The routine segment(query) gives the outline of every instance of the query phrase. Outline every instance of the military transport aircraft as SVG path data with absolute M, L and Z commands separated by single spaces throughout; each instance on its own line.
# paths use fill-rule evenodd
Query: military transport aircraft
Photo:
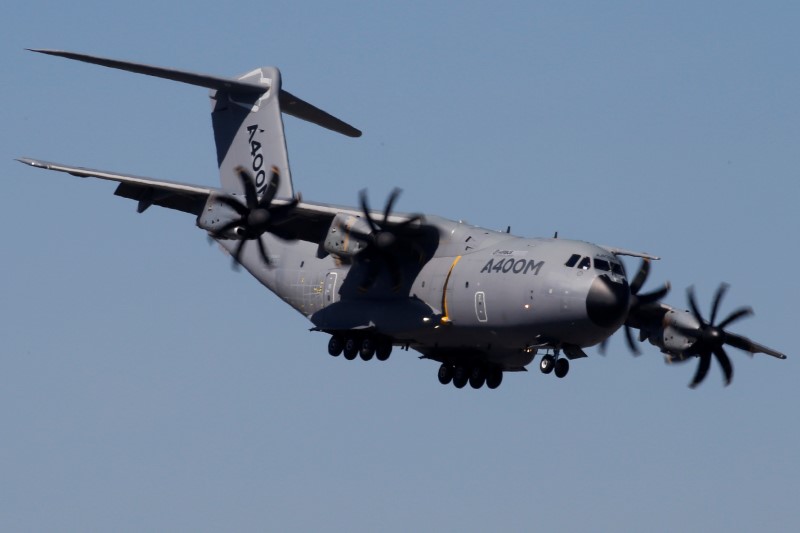
M 586 356 L 583 348 L 603 343 L 621 327 L 631 351 L 639 353 L 632 331 L 661 350 L 669 363 L 697 358 L 699 363 L 690 387 L 695 387 L 706 377 L 713 357 L 720 363 L 726 386 L 734 373 L 724 345 L 785 359 L 786 355 L 727 330 L 730 325 L 753 312 L 747 307 L 739 308 L 718 322 L 718 313 L 727 285 L 717 289 L 708 319 L 701 313 L 691 287 L 688 291 L 689 311 L 661 303 L 670 285 L 642 293 L 654 256 L 586 242 L 556 238 L 524 238 L 434 216 L 393 212 L 400 190 L 394 189 L 380 212 L 371 209 L 364 190 L 357 208 L 302 201 L 294 190 L 285 144 L 282 112 L 354 138 L 362 132 L 282 89 L 280 71 L 273 67 L 260 68 L 231 79 L 56 50 L 32 51 L 210 88 L 212 122 L 221 182 L 220 188 L 172 182 L 29 159 L 19 160 L 35 167 L 119 182 L 114 194 L 137 201 L 139 213 L 155 205 L 195 215 L 197 225 L 231 254 L 234 266 L 242 265 L 265 286 L 313 322 L 313 330 L 330 334 L 328 352 L 335 357 L 387 360 L 393 347 L 417 350 L 423 358 L 440 362 L 438 380 L 445 385 L 498 388 L 505 372 L 523 371 L 540 351 L 539 370 L 564 378 L 572 360 Z M 619 256 L 639 257 L 642 264 L 630 282 Z

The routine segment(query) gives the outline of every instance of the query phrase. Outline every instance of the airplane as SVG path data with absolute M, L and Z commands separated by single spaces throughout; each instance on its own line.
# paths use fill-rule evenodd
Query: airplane
M 709 319 L 701 313 L 692 288 L 687 289 L 689 311 L 661 302 L 671 289 L 668 282 L 649 292 L 641 292 L 656 255 L 561 238 L 526 238 L 428 214 L 394 212 L 400 189 L 394 189 L 380 211 L 371 209 L 366 191 L 361 190 L 357 208 L 304 201 L 295 190 L 288 161 L 282 114 L 287 114 L 350 137 L 362 136 L 359 130 L 284 90 L 279 69 L 264 66 L 233 79 L 59 50 L 32 49 L 32 51 L 208 88 L 221 186 L 213 188 L 24 158 L 18 160 L 34 167 L 117 182 L 115 195 L 136 201 L 139 214 L 154 205 L 195 215 L 197 225 L 230 254 L 234 268 L 244 267 L 258 281 L 310 321 L 314 331 L 329 334 L 329 355 L 386 361 L 394 347 L 419 352 L 420 358 L 439 362 L 438 379 L 444 385 L 498 388 L 506 372 L 526 371 L 538 353 L 541 373 L 565 377 L 573 360 L 586 357 L 585 348 L 599 345 L 601 353 L 610 337 L 621 328 L 631 352 L 640 354 L 632 330 L 638 330 L 639 342 L 647 341 L 659 349 L 668 363 L 698 359 L 698 365 L 689 387 L 696 387 L 706 378 L 713 358 L 721 365 L 725 385 L 731 384 L 733 368 L 724 346 L 785 359 L 786 355 L 728 330 L 728 326 L 753 313 L 749 307 L 740 307 L 718 321 L 718 312 L 728 286 L 722 283 L 714 295 Z M 639 270 L 629 279 L 620 257 L 641 259 Z

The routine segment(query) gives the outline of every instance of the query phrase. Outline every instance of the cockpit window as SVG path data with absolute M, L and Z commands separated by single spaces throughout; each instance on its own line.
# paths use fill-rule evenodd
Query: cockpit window
M 581 261 L 578 266 L 578 268 L 583 270 L 587 270 L 589 269 L 591 265 L 591 261 L 589 257 L 584 257 Z
M 606 272 L 611 270 L 611 268 L 609 262 L 605 260 L 596 258 L 595 260 L 594 258 L 594 265 L 597 270 L 606 271 Z
M 580 254 L 573 254 L 568 260 L 564 265 L 570 268 L 574 267 L 580 258 Z
M 625 274 L 621 264 L 612 261 L 611 266 L 612 272 L 621 276 L 624 276 Z

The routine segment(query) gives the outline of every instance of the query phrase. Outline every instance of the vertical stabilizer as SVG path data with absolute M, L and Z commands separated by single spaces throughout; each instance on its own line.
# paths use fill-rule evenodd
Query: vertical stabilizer
M 280 186 L 277 192 L 277 197 L 291 197 L 294 193 L 289 165 L 280 106 L 281 78 L 279 70 L 273 67 L 262 67 L 244 75 L 238 79 L 250 86 L 256 84 L 264 86 L 266 92 L 259 94 L 241 91 L 235 87 L 212 90 L 210 96 L 212 103 L 212 121 L 222 188 L 231 191 L 241 191 L 241 184 L 235 170 L 240 165 L 252 173 L 259 197 L 265 189 L 273 165 L 280 171 Z

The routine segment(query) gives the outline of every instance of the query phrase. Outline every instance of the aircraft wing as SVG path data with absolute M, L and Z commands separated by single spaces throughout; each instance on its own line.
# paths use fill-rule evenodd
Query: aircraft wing
M 197 215 L 201 213 L 208 197 L 213 193 L 224 194 L 221 190 L 213 188 L 155 179 L 106 171 L 66 165 L 27 158 L 21 158 L 17 161 L 39 168 L 67 173 L 80 177 L 93 177 L 119 183 L 114 195 L 139 201 L 137 211 L 141 213 L 152 205 L 156 205 Z
M 81 178 L 91 177 L 120 183 L 114 194 L 121 197 L 132 199 L 138 202 L 137 211 L 141 213 L 152 205 L 178 210 L 198 216 L 202 215 L 210 196 L 222 196 L 231 194 L 218 188 L 201 186 L 165 180 L 69 165 L 28 158 L 21 158 L 17 160 L 33 167 L 67 173 Z M 300 202 L 281 226 L 282 236 L 318 243 L 324 240 L 326 234 L 335 216 L 341 213 L 354 216 L 361 216 L 362 212 L 355 208 L 319 203 Z M 290 200 L 275 198 L 274 205 L 286 204 Z M 392 216 L 390 220 L 403 220 L 402 216 Z

